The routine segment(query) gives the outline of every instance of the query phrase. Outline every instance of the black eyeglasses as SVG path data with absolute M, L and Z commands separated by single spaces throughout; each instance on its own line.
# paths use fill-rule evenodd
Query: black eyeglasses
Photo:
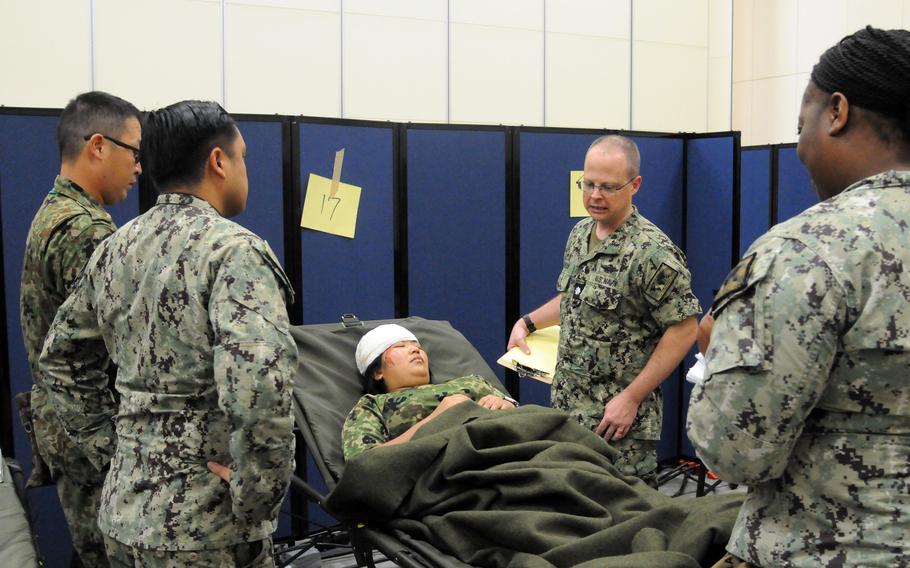
M 608 184 L 596 184 L 583 178 L 576 181 L 576 186 L 585 193 L 592 193 L 595 189 L 599 190 L 604 194 L 615 194 L 631 183 L 638 176 L 636 175 L 631 178 L 621 185 L 616 186 L 612 186 Z
M 137 165 L 140 161 L 140 149 L 136 147 L 121 141 L 115 138 L 99 133 L 103 138 L 111 142 L 116 145 L 129 150 L 133 153 L 134 160 Z M 84 140 L 87 141 L 95 134 L 89 134 L 84 136 Z

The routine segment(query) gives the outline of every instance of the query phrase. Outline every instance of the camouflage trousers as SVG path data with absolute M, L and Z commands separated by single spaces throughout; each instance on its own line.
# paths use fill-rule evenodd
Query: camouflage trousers
M 656 482 L 657 462 L 657 441 L 651 440 L 634 439 L 627 436 L 619 440 L 612 440 L 608 442 L 611 447 L 617 450 L 619 454 L 614 463 L 623 475 L 638 477 L 650 485 L 654 486 Z
M 759 568 L 759 567 L 744 561 L 728 553 L 711 567 L 713 568 Z
M 129 546 L 105 535 L 104 540 L 111 566 L 115 568 L 261 568 L 274 568 L 273 548 L 271 538 L 219 549 L 188 551 L 155 550 Z
M 35 437 L 41 456 L 47 464 L 55 482 L 59 498 L 70 532 L 73 546 L 83 565 L 89 567 L 108 567 L 103 537 L 97 525 L 102 489 L 108 469 L 98 471 L 66 434 L 55 412 L 41 391 L 37 396 L 33 390 L 32 406 L 34 415 Z

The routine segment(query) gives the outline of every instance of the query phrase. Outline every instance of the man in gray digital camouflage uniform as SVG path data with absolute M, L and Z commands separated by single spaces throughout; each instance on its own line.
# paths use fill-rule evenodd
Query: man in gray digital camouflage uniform
M 243 211 L 247 200 L 246 145 L 233 120 L 215 103 L 185 101 L 148 114 L 143 141 L 144 166 L 161 193 L 153 207 L 103 242 L 92 256 L 76 288 L 57 314 L 39 363 L 40 375 L 69 434 L 83 446 L 89 459 L 98 466 L 112 460 L 104 488 L 99 523 L 112 566 L 273 566 L 270 535 L 295 462 L 291 410 L 291 380 L 296 367 L 297 349 L 289 333 L 285 301 L 293 296 L 288 280 L 268 245 L 253 233 L 226 219 Z M 107 356 L 117 366 L 116 387 L 121 397 L 117 405 L 107 393 Z
M 590 218 L 579 221 L 568 238 L 562 271 L 557 282 L 558 295 L 514 324 L 508 346 L 527 349 L 524 339 L 533 330 L 561 324 L 556 373 L 552 385 L 552 405 L 573 415 L 580 423 L 600 434 L 621 453 L 617 464 L 623 472 L 653 483 L 657 465 L 656 446 L 661 434 L 662 402 L 659 386 L 677 366 L 694 343 L 699 304 L 691 289 L 691 280 L 684 255 L 661 230 L 642 216 L 631 202 L 641 185 L 639 150 L 633 141 L 621 136 L 604 136 L 592 142 L 584 161 L 584 177 L 577 182 Z
M 55 484 L 78 557 L 85 566 L 105 566 L 107 562 L 102 535 L 96 526 L 102 487 L 107 470 L 106 463 L 98 469 L 88 460 L 79 446 L 66 435 L 46 392 L 38 383 L 38 359 L 51 322 L 97 245 L 117 228 L 104 207 L 124 200 L 140 172 L 139 151 L 141 132 L 139 111 L 130 103 L 110 94 L 96 91 L 82 94 L 70 101 L 61 114 L 57 129 L 57 138 L 61 159 L 60 173 L 33 220 L 27 239 L 20 291 L 20 323 L 32 375 L 36 383 L 31 390 L 31 416 L 38 453 L 47 465 L 51 480 L 39 480 L 40 467 L 33 468 L 30 485 L 34 486 L 52 480 Z
M 847 37 L 824 53 L 812 73 L 800 106 L 798 152 L 823 202 L 778 225 L 756 241 L 726 279 L 714 300 L 705 382 L 693 391 L 688 416 L 688 435 L 700 457 L 722 478 L 750 486 L 727 549 L 730 554 L 719 566 L 803 567 L 910 566 L 910 293 L 910 31 L 867 28 Z

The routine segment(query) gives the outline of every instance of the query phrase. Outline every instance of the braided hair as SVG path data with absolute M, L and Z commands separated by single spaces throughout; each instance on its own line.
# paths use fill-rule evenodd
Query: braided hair
M 887 143 L 900 139 L 910 143 L 910 30 L 884 30 L 868 26 L 848 36 L 823 53 L 811 74 L 812 81 L 820 88 L 829 93 L 839 92 L 845 95 L 849 103 L 867 110 L 871 124 L 881 139 Z

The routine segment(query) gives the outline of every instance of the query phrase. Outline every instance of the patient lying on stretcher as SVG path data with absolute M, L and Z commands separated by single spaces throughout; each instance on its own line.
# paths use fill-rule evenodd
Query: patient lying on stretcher
M 363 336 L 357 347 L 355 357 L 367 394 L 360 399 L 347 418 L 342 433 L 344 459 L 349 460 L 365 451 L 375 447 L 400 444 L 409 441 L 421 427 L 455 405 L 472 400 L 482 407 L 492 410 L 513 409 L 515 404 L 481 377 L 474 375 L 453 379 L 443 384 L 430 385 L 429 359 L 416 337 L 410 331 L 396 324 L 380 325 Z
M 356 349 L 357 366 L 370 393 L 361 397 L 343 426 L 345 470 L 325 506 L 337 518 L 369 522 L 376 521 L 435 547 L 469 565 L 511 568 L 542 567 L 579 567 L 590 568 L 648 566 L 691 568 L 712 564 L 721 557 L 743 497 L 735 495 L 679 500 L 663 495 L 636 478 L 623 476 L 614 464 L 616 450 L 561 411 L 531 405 L 509 410 L 515 407 L 481 377 L 469 376 L 434 385 L 428 384 L 428 359 L 411 333 L 397 326 L 366 334 Z

